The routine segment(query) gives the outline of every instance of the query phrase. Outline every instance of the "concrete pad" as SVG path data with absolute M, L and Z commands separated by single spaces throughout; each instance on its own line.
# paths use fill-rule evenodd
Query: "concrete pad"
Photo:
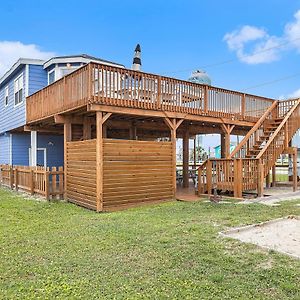
M 300 259 L 300 221 L 299 217 L 290 216 L 290 217 L 273 220 L 267 222 L 236 228 L 231 229 L 227 231 L 219 233 L 225 237 L 230 237 L 247 243 L 251 243 L 270 250 L 271 249 L 288 255 L 296 258 Z

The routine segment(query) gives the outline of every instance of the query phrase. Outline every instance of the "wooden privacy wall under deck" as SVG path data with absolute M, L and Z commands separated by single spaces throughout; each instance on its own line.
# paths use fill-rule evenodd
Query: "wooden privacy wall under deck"
M 126 140 L 122 140 L 104 139 L 103 148 L 104 152 L 103 165 L 103 210 L 113 210 L 128 206 L 133 206 L 148 202 L 154 202 L 171 199 L 173 198 L 173 192 L 172 181 L 173 177 L 172 168 L 172 142 L 166 142 L 144 141 Z
M 91 209 L 96 210 L 96 140 L 90 140 L 71 142 L 67 142 L 67 147 L 66 176 L 66 194 L 68 201 L 72 202 L 77 204 Z

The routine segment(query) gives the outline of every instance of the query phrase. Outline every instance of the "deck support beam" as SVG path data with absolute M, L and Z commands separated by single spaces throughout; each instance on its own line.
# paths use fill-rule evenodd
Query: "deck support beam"
M 31 159 L 30 157 L 31 166 L 36 166 L 37 164 L 37 131 L 31 131 Z
M 172 146 L 172 152 L 173 172 L 173 197 L 175 200 L 176 196 L 176 132 L 181 123 L 185 120 L 183 119 L 178 120 L 176 119 L 171 119 L 167 117 L 166 117 L 163 119 L 167 126 L 169 127 L 170 131 Z
M 230 125 L 222 123 L 221 125 L 222 131 L 223 129 L 223 134 L 221 134 L 221 158 L 229 158 L 230 154 L 230 135 L 235 125 Z
M 83 120 L 83 139 L 86 140 L 91 139 L 91 127 L 92 125 L 90 121 L 90 118 L 85 117 Z
M 68 179 L 67 170 L 67 142 L 70 142 L 72 139 L 72 126 L 70 122 L 66 122 L 65 124 L 64 122 L 64 197 L 66 201 L 67 199 L 67 177 Z
M 183 136 L 183 186 L 184 188 L 188 188 L 189 186 L 189 131 L 187 127 L 186 129 Z
M 96 112 L 96 208 L 97 212 L 99 212 L 103 211 L 103 142 L 104 134 L 103 130 L 104 124 L 112 114 L 110 113 Z

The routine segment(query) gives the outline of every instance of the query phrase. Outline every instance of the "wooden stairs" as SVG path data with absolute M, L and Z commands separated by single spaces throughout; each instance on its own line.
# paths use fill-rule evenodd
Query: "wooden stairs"
M 264 180 L 267 176 L 281 154 L 286 153 L 293 154 L 296 158 L 296 149 L 289 147 L 289 144 L 295 134 L 300 127 L 300 99 L 294 99 L 283 101 L 275 101 L 265 112 L 262 116 L 229 156 L 224 159 L 210 159 L 204 162 L 198 169 L 198 194 L 202 194 L 206 193 L 211 194 L 213 189 L 233 192 L 234 196 L 241 199 L 243 192 L 255 190 L 259 196 L 263 195 Z

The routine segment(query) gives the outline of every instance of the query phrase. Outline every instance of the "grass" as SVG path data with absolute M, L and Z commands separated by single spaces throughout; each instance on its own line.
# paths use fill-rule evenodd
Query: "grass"
M 244 244 L 232 239 L 221 238 L 217 232 L 233 226 L 255 223 L 292 214 L 300 215 L 300 207 L 295 205 L 298 201 L 289 201 L 277 207 L 270 207 L 259 204 L 241 205 L 233 203 L 216 205 L 202 202 L 193 203 L 173 202 L 112 213 L 99 214 L 67 203 L 49 203 L 26 199 L 14 193 L 0 189 L 0 299 L 273 299 L 300 299 L 300 261 L 272 251 L 267 251 L 250 244 Z

